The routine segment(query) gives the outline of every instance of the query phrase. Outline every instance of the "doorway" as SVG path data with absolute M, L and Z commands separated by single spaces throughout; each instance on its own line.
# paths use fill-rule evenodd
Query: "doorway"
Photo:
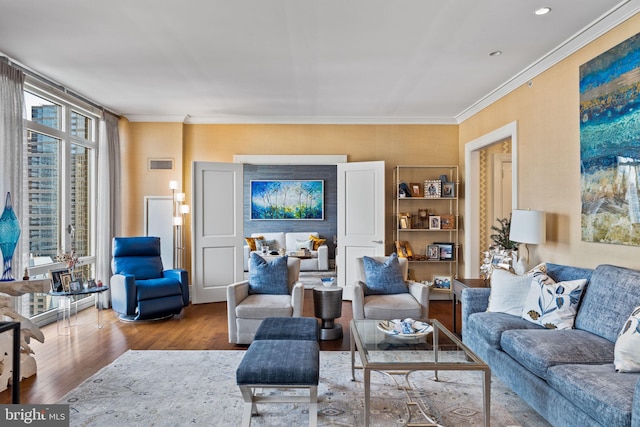
M 487 185 L 486 180 L 482 179 L 481 158 L 485 148 L 505 140 L 511 139 L 511 208 L 515 209 L 518 205 L 518 169 L 517 154 L 518 150 L 517 127 L 517 122 L 512 122 L 506 125 L 465 144 L 465 217 L 467 226 L 465 232 L 464 259 L 464 277 L 468 278 L 479 277 L 481 260 L 481 252 L 486 249 L 481 245 L 481 236 L 486 235 L 486 225 L 482 223 L 480 214 L 482 203 L 483 186 Z

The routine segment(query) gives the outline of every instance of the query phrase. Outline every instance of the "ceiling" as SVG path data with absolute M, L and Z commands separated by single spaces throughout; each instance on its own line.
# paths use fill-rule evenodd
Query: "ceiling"
M 177 121 L 211 123 L 456 123 L 521 84 L 639 10 L 640 0 L 169 0 L 120 0 L 100 1 L 57 0 L 0 0 L 0 53 L 11 60 L 133 121 Z M 551 6 L 552 12 L 544 16 L 534 16 L 534 8 Z M 488 55 L 499 49 L 503 55 Z

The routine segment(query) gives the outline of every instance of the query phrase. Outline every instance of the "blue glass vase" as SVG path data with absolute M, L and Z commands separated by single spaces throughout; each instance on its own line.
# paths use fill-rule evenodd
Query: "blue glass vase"
M 1 216 L 0 217 L 0 250 L 2 251 L 3 261 L 3 273 L 0 281 L 13 281 L 14 279 L 12 275 L 12 261 L 14 253 L 20 234 L 20 225 L 12 206 L 10 192 L 8 192 L 6 198 L 5 206 Z

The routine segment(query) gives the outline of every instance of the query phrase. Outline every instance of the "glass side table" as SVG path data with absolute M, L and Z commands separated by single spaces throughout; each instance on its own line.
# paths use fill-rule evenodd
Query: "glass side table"
M 84 289 L 74 292 L 50 292 L 49 294 L 59 298 L 57 318 L 57 329 L 58 335 L 70 335 L 71 326 L 74 326 L 77 322 L 77 305 L 73 307 L 73 297 L 77 296 L 94 294 L 96 305 L 98 309 L 97 320 L 97 326 L 100 330 L 103 326 L 102 314 L 103 306 L 100 296 L 101 293 L 108 290 L 109 286 L 105 285 L 103 286 Z M 72 308 L 75 308 L 75 313 L 76 323 L 72 323 Z

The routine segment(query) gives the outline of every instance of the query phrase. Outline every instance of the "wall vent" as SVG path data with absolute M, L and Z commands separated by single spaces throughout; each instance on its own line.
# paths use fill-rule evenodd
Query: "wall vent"
M 151 170 L 173 170 L 174 168 L 174 160 L 172 159 L 149 159 L 148 165 L 148 169 Z

